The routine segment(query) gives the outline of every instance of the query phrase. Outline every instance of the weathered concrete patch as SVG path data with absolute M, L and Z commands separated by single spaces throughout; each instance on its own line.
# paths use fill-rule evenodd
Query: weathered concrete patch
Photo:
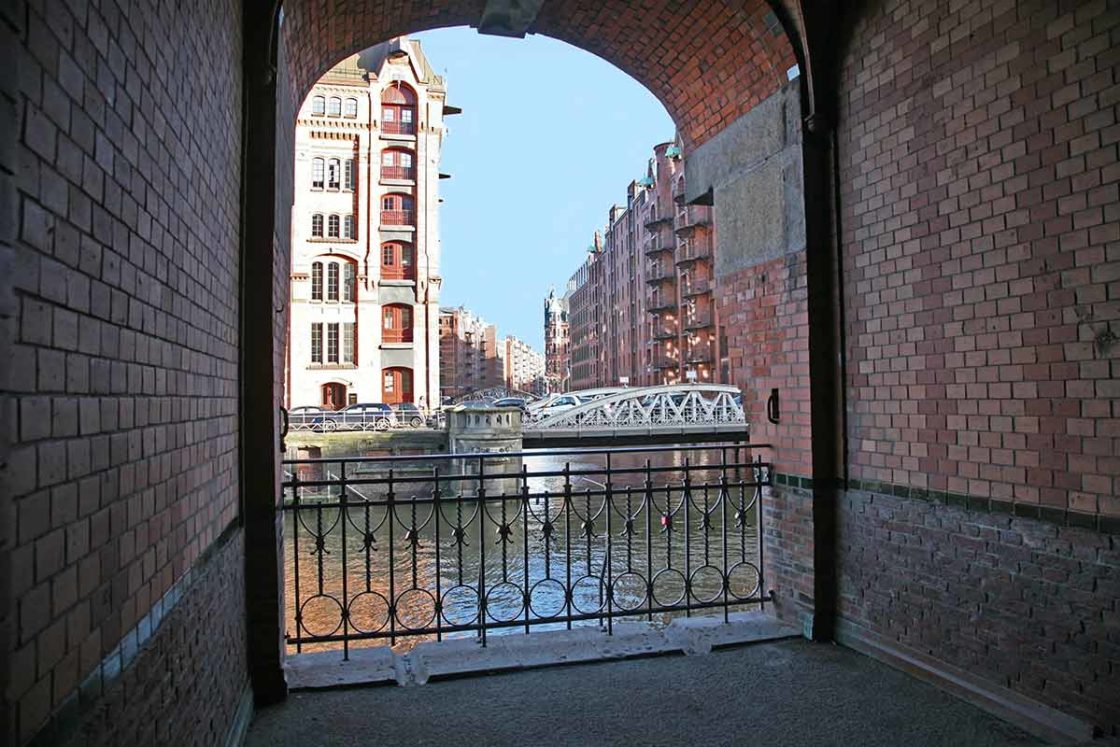
M 294 690 L 331 688 L 367 684 L 421 685 L 433 679 L 445 679 L 486 673 L 676 653 L 703 654 L 713 649 L 800 636 L 798 630 L 759 612 L 731 614 L 728 624 L 717 617 L 682 618 L 665 625 L 642 622 L 620 622 L 615 624 L 613 635 L 597 628 L 537 632 L 527 635 L 489 636 L 485 647 L 475 638 L 425 642 L 406 652 L 395 652 L 387 647 L 351 649 L 349 661 L 344 661 L 341 650 L 289 656 L 286 667 L 289 687 Z

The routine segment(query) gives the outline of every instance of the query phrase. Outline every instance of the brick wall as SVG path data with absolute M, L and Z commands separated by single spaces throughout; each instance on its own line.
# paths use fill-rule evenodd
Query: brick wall
M 843 274 L 847 354 L 848 443 L 852 484 L 839 512 L 839 605 L 842 616 L 890 639 L 1116 731 L 1119 659 L 1117 534 L 1104 531 L 1120 513 L 1120 350 L 1111 340 L 1120 323 L 1120 169 L 1117 159 L 1120 47 L 1120 2 L 967 2 L 865 2 L 843 63 L 839 137 Z
M 751 427 L 751 442 L 773 444 L 772 457 L 777 472 L 808 477 L 812 475 L 810 434 L 808 318 L 805 254 L 800 251 L 718 277 L 716 291 L 720 322 L 726 333 L 731 382 L 742 390 L 744 410 Z M 767 399 L 772 388 L 780 389 L 780 422 L 772 425 L 767 418 Z
M 73 718 L 56 719 L 57 736 L 49 732 L 39 734 L 39 741 L 66 743 L 73 747 L 101 745 L 223 745 L 245 688 L 245 613 L 243 532 L 235 529 L 212 546 L 206 557 L 192 569 L 189 581 L 151 640 L 141 647 L 117 677 L 88 687 L 90 707 L 76 709 Z
M 590 0 L 554 0 L 545 4 L 530 31 L 558 38 L 607 59 L 642 83 L 663 102 L 678 125 L 686 147 L 706 141 L 786 83 L 786 71 L 795 64 L 794 52 L 766 0 L 713 0 L 683 5 L 665 0 L 637 3 Z M 292 56 L 294 98 L 300 100 L 315 80 L 340 59 L 372 44 L 396 35 L 435 28 L 478 24 L 483 6 L 476 0 L 449 0 L 445 2 L 367 2 L 342 5 L 324 0 L 304 0 L 285 4 L 285 33 Z
M 841 615 L 890 639 L 929 654 L 997 684 L 1095 723 L 1114 735 L 1120 735 L 1120 537 L 1091 530 L 951 506 L 935 502 L 849 491 L 841 502 L 839 569 L 843 580 L 838 604 Z
M 14 295 L 14 340 L 2 350 L 12 367 L 10 434 L 14 445 L 3 476 L 15 510 L 11 556 L 13 629 L 4 649 L 11 653 L 11 742 L 24 742 L 73 699 L 77 688 L 144 623 L 150 610 L 237 517 L 237 298 L 240 171 L 240 7 L 232 0 L 174 4 L 16 0 L 3 11 L 16 41 L 19 130 L 2 133 L 5 147 L 14 142 L 19 170 L 10 197 L 17 203 L 15 256 L 5 277 Z M 229 687 L 198 686 L 197 696 L 180 700 L 195 721 L 214 719 L 215 734 L 224 728 L 230 690 L 241 691 L 245 662 L 225 641 L 208 647 L 171 627 L 149 644 L 163 658 L 196 657 L 172 670 L 229 674 Z M 138 693 L 167 693 L 162 665 L 130 671 L 125 690 L 136 697 L 132 719 L 179 718 L 172 706 Z M 198 596 L 237 603 L 241 588 L 229 574 L 196 578 Z
M 1117 105 L 1120 101 L 1120 1 L 1070 2 L 1011 0 L 982 4 L 942 0 L 928 3 L 873 2 L 858 20 L 843 71 L 840 148 L 841 209 L 848 352 L 849 435 L 853 477 L 939 491 L 1120 516 L 1120 383 L 1120 213 Z

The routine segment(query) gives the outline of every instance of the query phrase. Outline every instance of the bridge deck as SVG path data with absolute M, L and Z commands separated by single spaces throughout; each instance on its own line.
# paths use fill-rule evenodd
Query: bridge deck
M 734 441 L 749 442 L 749 433 L 744 423 L 718 425 L 707 424 L 699 425 L 661 426 L 643 428 L 630 427 L 611 429 L 598 428 L 590 429 L 573 429 L 557 428 L 537 429 L 525 428 L 522 435 L 525 448 L 550 448 L 580 446 L 610 446 L 656 444 L 684 444 Z

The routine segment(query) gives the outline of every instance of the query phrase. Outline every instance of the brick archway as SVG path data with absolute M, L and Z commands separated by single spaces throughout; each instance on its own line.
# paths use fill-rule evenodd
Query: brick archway
M 787 72 L 798 60 L 776 12 L 766 0 L 713 0 L 701 3 L 675 3 L 664 0 L 639 5 L 621 0 L 548 0 L 528 31 L 550 36 L 602 57 L 633 77 L 660 99 L 679 128 L 686 147 L 703 143 L 787 83 Z M 341 58 L 395 36 L 443 27 L 479 25 L 486 3 L 479 0 L 453 0 L 401 3 L 373 0 L 338 7 L 328 0 L 289 0 L 284 3 L 283 43 L 288 55 L 288 89 L 293 101 L 301 101 L 313 82 Z
M 770 171 L 749 174 L 761 162 L 783 160 L 796 188 L 814 180 L 796 175 L 803 170 L 822 169 L 815 182 L 830 184 L 829 133 L 822 138 L 821 161 L 801 160 L 801 114 L 813 111 L 808 75 L 790 83 L 789 71 L 796 65 L 809 70 L 801 42 L 786 33 L 803 34 L 800 4 L 785 0 L 714 0 L 702 3 L 674 3 L 664 0 L 641 4 L 619 0 L 547 0 L 526 31 L 556 38 L 603 58 L 631 76 L 659 99 L 675 122 L 687 154 L 706 150 L 704 178 L 688 181 L 700 190 L 688 200 L 721 203 L 720 184 L 746 176 L 767 191 L 782 192 Z M 283 320 L 273 310 L 287 307 L 288 228 L 285 223 L 290 190 L 294 113 L 314 82 L 341 59 L 394 37 L 438 28 L 482 25 L 490 2 L 451 0 L 396 4 L 381 0 L 337 5 L 326 0 L 284 0 L 282 21 L 270 31 L 248 25 L 247 34 L 273 35 L 265 46 L 273 58 L 247 53 L 246 80 L 252 82 L 254 65 L 263 84 L 249 89 L 246 165 L 253 173 L 273 173 L 274 183 L 255 183 L 245 205 L 246 258 L 271 256 L 271 271 L 250 273 L 242 303 L 246 337 L 257 347 L 242 351 L 247 377 L 261 379 L 284 339 Z M 807 518 L 809 498 L 802 494 L 778 512 L 790 517 L 803 541 L 770 555 L 771 577 L 796 615 L 823 597 L 814 586 L 811 555 L 831 544 L 830 537 L 811 537 L 814 525 L 830 526 L 815 516 Z M 276 647 L 278 598 L 250 608 L 250 656 L 258 698 L 268 701 L 283 691 Z M 789 465 L 810 475 L 816 455 L 807 455 L 810 409 L 807 405 L 795 420 L 760 436 L 776 445 L 775 453 L 790 453 Z M 247 442 L 264 442 L 273 436 L 266 423 L 281 401 L 248 391 L 242 420 Z M 820 256 L 831 256 L 831 199 L 816 200 L 809 208 L 822 214 L 807 217 L 800 195 L 778 208 L 795 214 L 791 222 L 826 227 L 815 239 Z M 255 547 L 275 546 L 277 534 L 273 505 L 246 505 L 246 537 Z M 804 235 L 772 247 L 800 258 L 786 263 L 779 294 L 796 294 L 807 278 Z M 263 449 L 246 456 L 245 479 L 263 484 L 275 474 L 276 458 Z M 765 364 L 785 367 L 790 373 L 775 373 L 791 400 L 808 402 L 810 394 L 798 367 L 778 360 Z M 747 155 L 741 144 L 758 126 L 781 134 L 764 152 Z M 264 579 L 277 576 L 275 558 L 247 557 L 247 575 Z M 791 298 L 802 321 L 782 328 L 792 336 L 808 326 L 807 316 L 832 312 L 824 307 L 806 310 L 802 298 Z M 730 192 L 725 202 L 746 210 Z M 838 410 L 834 401 L 812 413 Z M 765 398 L 755 396 L 750 407 L 763 406 Z M 832 299 L 827 289 L 814 297 Z

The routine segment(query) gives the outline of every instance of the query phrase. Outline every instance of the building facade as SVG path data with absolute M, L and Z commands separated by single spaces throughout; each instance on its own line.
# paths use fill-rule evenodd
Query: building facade
M 656 146 L 645 176 L 627 186 L 627 203 L 610 207 L 607 226 L 602 236 L 597 232 L 583 264 L 569 279 L 568 314 L 570 329 L 568 360 L 571 390 L 611 386 L 646 386 L 694 381 L 710 384 L 728 380 L 725 366 L 719 366 L 722 354 L 712 284 L 713 227 L 710 207 L 683 205 L 684 173 L 679 143 L 667 142 Z M 546 302 L 546 336 L 549 309 Z
M 505 379 L 496 326 L 488 323 L 464 307 L 440 308 L 439 315 L 440 387 L 441 401 L 452 400 L 482 389 L 504 385 Z
M 544 354 L 532 348 L 528 343 L 513 336 L 506 336 L 499 347 L 502 355 L 505 385 L 509 388 L 540 395 L 546 391 L 545 376 L 546 363 Z
M 544 303 L 545 386 L 547 393 L 562 392 L 567 390 L 570 376 L 570 357 L 569 292 L 557 297 L 555 289 L 551 289 Z
M 434 403 L 439 391 L 438 301 L 441 282 L 438 213 L 438 170 L 447 114 L 445 80 L 434 74 L 417 41 L 400 37 L 346 59 L 323 76 L 311 90 L 297 117 L 292 225 L 291 309 L 287 369 L 289 406 L 318 405 L 332 409 L 363 401 Z

